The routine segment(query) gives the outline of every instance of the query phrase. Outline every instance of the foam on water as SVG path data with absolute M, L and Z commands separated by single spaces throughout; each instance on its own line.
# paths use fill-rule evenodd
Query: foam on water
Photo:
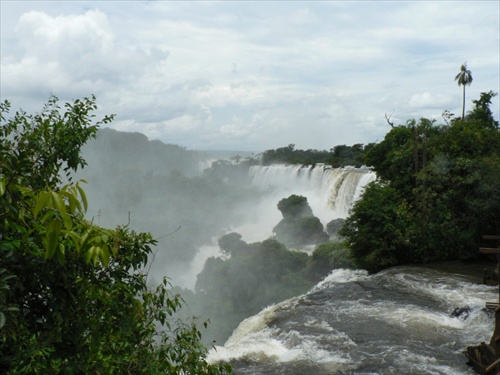
M 471 283 L 465 277 L 419 268 L 399 267 L 369 276 L 365 271 L 335 270 L 308 293 L 269 307 L 241 323 L 224 346 L 210 352 L 209 362 L 236 361 L 245 374 L 274 374 L 301 374 L 305 373 L 338 374 L 354 373 L 361 375 L 413 373 L 411 374 L 464 375 L 470 373 L 462 351 L 468 346 L 489 340 L 492 327 L 492 316 L 483 310 L 485 300 L 495 300 L 497 289 Z M 471 307 L 466 316 L 454 317 L 450 315 L 453 307 L 466 305 Z
M 340 365 L 346 365 L 350 363 L 351 359 L 348 355 L 344 355 L 323 349 L 319 344 L 316 336 L 303 336 L 299 332 L 291 330 L 286 332 L 281 331 L 276 328 L 266 327 L 258 331 L 250 332 L 244 336 L 238 336 L 239 340 L 233 339 L 229 339 L 223 347 L 217 347 L 209 352 L 207 360 L 211 363 L 215 363 L 221 361 L 226 361 L 239 360 L 256 363 L 281 363 L 301 361 L 311 361 L 318 364 L 333 366 L 338 369 Z M 346 337 L 339 334 L 339 338 L 343 339 Z M 335 334 L 330 331 L 330 335 Z
M 311 292 L 315 292 L 319 290 L 327 288 L 334 284 L 339 283 L 344 283 L 353 281 L 362 280 L 368 278 L 368 272 L 365 270 L 336 269 L 335 269 L 319 283 L 311 289 Z

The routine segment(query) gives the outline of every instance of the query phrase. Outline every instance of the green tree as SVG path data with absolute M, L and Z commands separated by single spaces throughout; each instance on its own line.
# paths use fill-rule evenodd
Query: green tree
M 317 246 L 309 259 L 308 264 L 309 271 L 312 277 L 319 281 L 322 278 L 334 269 L 343 268 L 355 268 L 354 263 L 350 255 L 349 248 L 340 242 L 326 242 L 328 243 L 323 243 Z
M 224 255 L 231 255 L 240 252 L 245 251 L 248 247 L 247 243 L 242 240 L 242 236 L 238 233 L 233 232 L 228 234 L 227 234 L 222 237 L 218 240 L 218 244 L 221 252 Z
M 366 159 L 373 167 L 379 178 L 377 182 L 367 187 L 363 196 L 355 205 L 341 232 L 350 244 L 353 257 L 358 265 L 371 271 L 376 271 L 389 266 L 408 263 L 423 263 L 432 261 L 473 259 L 477 257 L 482 235 L 500 232 L 500 197 L 495 193 L 500 187 L 500 132 L 489 107 L 493 93 L 481 93 L 480 99 L 472 102 L 476 105 L 464 118 L 453 118 L 444 126 L 435 125 L 433 121 L 422 119 L 418 122 L 411 120 L 405 125 L 393 128 L 382 141 L 367 152 Z
M 296 195 L 292 195 L 279 201 L 277 207 L 281 211 L 283 218 L 273 229 L 277 239 L 286 245 L 291 246 L 299 246 L 307 244 L 316 244 L 328 241 L 329 237 L 324 231 L 323 225 L 319 219 L 313 215 L 312 210 L 309 205 L 306 197 Z
M 460 68 L 460 72 L 455 76 L 455 82 L 456 80 L 458 85 L 463 87 L 463 102 L 462 115 L 462 119 L 464 119 L 465 113 L 465 86 L 469 86 L 472 83 L 473 79 L 472 75 L 470 70 L 467 69 L 467 63 L 463 63 Z
M 278 202 L 277 207 L 282 214 L 284 218 L 296 218 L 303 217 L 312 216 L 313 212 L 308 203 L 306 197 L 293 194 L 286 198 L 284 198 Z
M 196 293 L 192 300 L 188 300 L 190 307 L 194 306 L 196 315 L 210 316 L 211 322 L 207 336 L 223 343 L 242 320 L 257 313 L 264 307 L 304 293 L 313 286 L 319 274 L 311 275 L 307 268 L 309 257 L 305 252 L 290 251 L 281 243 L 273 239 L 269 239 L 261 242 L 246 244 L 246 251 L 234 251 L 228 259 L 212 258 L 207 259 L 204 268 L 197 277 L 195 288 Z M 239 243 L 240 239 L 236 233 L 230 233 L 229 237 L 223 236 L 219 242 L 224 244 L 226 239 L 231 239 L 230 243 Z
M 182 373 L 216 374 L 231 370 L 227 365 L 210 365 L 205 361 L 207 350 L 200 342 L 200 333 L 195 322 L 175 319 L 182 305 L 181 295 L 170 295 L 167 278 L 154 291 L 147 287 L 146 265 L 156 242 L 149 233 L 137 233 L 127 227 L 118 227 L 113 230 L 102 228 L 85 219 L 87 200 L 80 182 L 61 185 L 60 170 L 68 175 L 86 163 L 80 156 L 81 146 L 95 135 L 99 125 L 111 121 L 113 116 L 106 116 L 102 121 L 94 123 L 95 97 L 67 103 L 63 113 L 54 96 L 40 113 L 32 116 L 20 110 L 10 121 L 5 118 L 11 107 L 7 101 L 0 105 L 0 320 L 0 372 L 7 374 L 59 373 L 65 374 L 116 373 L 142 374 Z
M 408 211 L 408 204 L 396 188 L 378 183 L 371 183 L 366 187 L 363 197 L 355 205 L 339 234 L 345 237 L 356 265 L 371 272 L 376 272 L 382 269 L 411 261 L 411 252 L 408 234 L 411 218 Z

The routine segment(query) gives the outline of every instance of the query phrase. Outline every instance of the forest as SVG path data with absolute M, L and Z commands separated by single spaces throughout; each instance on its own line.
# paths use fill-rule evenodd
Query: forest
M 483 235 L 500 233 L 500 128 L 490 109 L 495 93 L 489 91 L 473 101 L 473 108 L 461 117 L 445 112 L 444 125 L 429 119 L 408 120 L 405 125 L 393 125 L 383 140 L 376 144 L 333 147 L 330 151 L 296 150 L 294 145 L 266 151 L 261 155 L 237 155 L 215 162 L 200 172 L 199 164 L 211 156 L 156 142 L 138 134 L 125 134 L 102 128 L 113 120 L 113 115 L 96 122 L 93 113 L 97 108 L 95 96 L 60 105 L 53 96 L 40 113 L 33 115 L 19 111 L 9 119 L 10 103 L 1 103 L 0 190 L 0 373 L 187 373 L 214 374 L 232 372 L 228 363 L 210 364 L 205 360 L 212 342 L 223 343 L 240 321 L 269 305 L 306 292 L 335 268 L 361 268 L 374 272 L 397 265 L 453 260 L 474 261 Z M 274 163 L 339 166 L 368 165 L 377 173 L 378 180 L 368 185 L 338 234 L 334 224 L 323 227 L 303 196 L 283 196 L 275 208 L 283 217 L 273 228 L 273 236 L 258 242 L 245 242 L 235 228 L 263 196 L 249 185 L 248 169 L 253 165 L 266 165 Z M 218 253 L 208 257 L 196 275 L 193 288 L 177 285 L 203 245 L 210 242 L 215 232 Z M 295 251 L 305 245 L 313 248 L 310 252 Z
M 372 272 L 400 264 L 423 263 L 450 260 L 476 260 L 483 235 L 500 233 L 500 139 L 499 124 L 493 117 L 490 107 L 492 99 L 496 94 L 490 91 L 481 93 L 480 98 L 473 101 L 473 108 L 463 117 L 455 117 L 449 114 L 446 125 L 438 125 L 430 119 L 409 120 L 405 125 L 395 126 L 383 140 L 368 151 L 364 157 L 365 162 L 375 170 L 379 179 L 365 190 L 364 196 L 354 207 L 341 232 L 349 246 L 357 265 Z

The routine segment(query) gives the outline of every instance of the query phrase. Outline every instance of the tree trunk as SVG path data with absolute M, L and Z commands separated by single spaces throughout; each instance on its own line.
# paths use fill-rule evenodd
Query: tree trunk
M 465 108 L 465 84 L 463 84 L 463 105 L 462 116 L 462 120 L 464 120 Z

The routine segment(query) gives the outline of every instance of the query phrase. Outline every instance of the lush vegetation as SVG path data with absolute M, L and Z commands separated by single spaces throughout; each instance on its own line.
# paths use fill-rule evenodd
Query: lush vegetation
M 211 323 L 208 329 L 207 336 L 221 344 L 225 341 L 242 320 L 257 313 L 267 306 L 304 293 L 336 268 L 352 268 L 355 264 L 350 260 L 348 248 L 340 241 L 329 241 L 329 237 L 323 230 L 323 226 L 315 216 L 305 197 L 292 195 L 279 201 L 277 206 L 284 218 L 274 229 L 283 225 L 283 221 L 295 229 L 296 234 L 277 235 L 261 242 L 249 243 L 245 242 L 239 233 L 233 232 L 222 236 L 218 241 L 221 257 L 209 257 L 197 279 L 194 293 L 186 290 L 182 291 L 193 314 L 209 319 Z M 305 245 L 317 245 L 311 254 L 301 251 L 289 250 L 283 240 L 290 242 L 299 249 Z M 316 224 L 307 227 L 302 223 L 310 219 Z
M 150 280 L 166 274 L 175 282 L 184 276 L 199 248 L 213 241 L 214 234 L 231 225 L 240 225 L 246 212 L 235 208 L 254 203 L 260 196 L 248 180 L 248 159 L 237 158 L 233 161 L 214 161 L 208 169 L 211 161 L 219 157 L 230 157 L 225 154 L 186 150 L 181 147 L 148 140 L 143 134 L 121 132 L 107 128 L 100 128 L 96 138 L 91 140 L 82 148 L 82 155 L 89 165 L 75 173 L 75 178 L 88 180 L 85 190 L 89 201 L 88 218 L 93 216 L 96 223 L 108 227 L 129 223 L 135 230 L 149 232 L 159 241 L 155 247 L 155 260 L 151 267 Z
M 310 244 L 317 244 L 329 241 L 329 235 L 325 232 L 322 224 L 319 218 L 315 217 L 312 210 L 309 205 L 306 197 L 294 195 L 281 199 L 277 206 L 284 218 L 272 229 L 277 240 L 288 246 L 295 247 Z
M 178 314 L 183 302 L 180 295 L 171 293 L 167 279 L 163 279 L 154 290 L 148 289 L 146 265 L 156 242 L 149 233 L 138 233 L 125 226 L 109 229 L 103 228 L 85 219 L 87 199 L 81 182 L 71 182 L 71 173 L 86 164 L 80 154 L 82 146 L 96 135 L 99 124 L 111 122 L 112 115 L 95 124 L 92 113 L 96 108 L 94 97 L 67 103 L 63 112 L 54 96 L 39 114 L 29 115 L 19 110 L 12 119 L 5 120 L 10 108 L 9 102 L 0 104 L 0 336 L 0 372 L 7 374 L 152 374 L 163 373 L 216 374 L 230 371 L 230 367 L 223 364 L 215 366 L 206 363 L 207 348 L 201 344 L 201 335 L 196 321 L 178 320 Z M 69 182 L 63 186 L 59 172 L 64 172 Z
M 262 155 L 262 164 L 266 165 L 282 163 L 287 164 L 291 164 L 314 165 L 320 163 L 336 167 L 341 167 L 347 165 L 360 166 L 364 163 L 363 156 L 374 144 L 362 145 L 364 144 L 356 144 L 352 146 L 342 145 L 337 145 L 328 151 L 324 150 L 305 150 L 295 149 L 295 145 L 291 144 L 286 147 L 279 148 L 274 150 L 266 150 Z
M 491 101 L 496 94 L 491 92 L 481 94 L 479 99 L 473 101 L 474 107 L 463 119 L 445 111 L 446 125 L 438 125 L 433 121 L 423 118 L 418 121 L 410 120 L 404 125 L 394 127 L 381 142 L 370 149 L 364 156 L 365 163 L 373 167 L 380 179 L 368 186 L 362 199 L 356 204 L 341 233 L 350 245 L 352 254 L 358 265 L 370 271 L 401 264 L 477 258 L 482 235 L 500 233 L 500 134 L 498 122 L 494 119 L 490 109 Z
M 218 244 L 223 257 L 212 257 L 207 260 L 203 270 L 198 276 L 194 293 L 182 291 L 192 313 L 210 319 L 207 335 L 222 345 L 242 320 L 255 314 L 267 306 L 304 293 L 334 269 L 354 266 L 348 259 L 348 250 L 341 242 L 332 242 L 321 244 L 309 255 L 304 252 L 288 250 L 283 244 L 274 239 L 249 244 L 242 240 L 241 235 L 233 232 L 225 235 L 219 239 Z

